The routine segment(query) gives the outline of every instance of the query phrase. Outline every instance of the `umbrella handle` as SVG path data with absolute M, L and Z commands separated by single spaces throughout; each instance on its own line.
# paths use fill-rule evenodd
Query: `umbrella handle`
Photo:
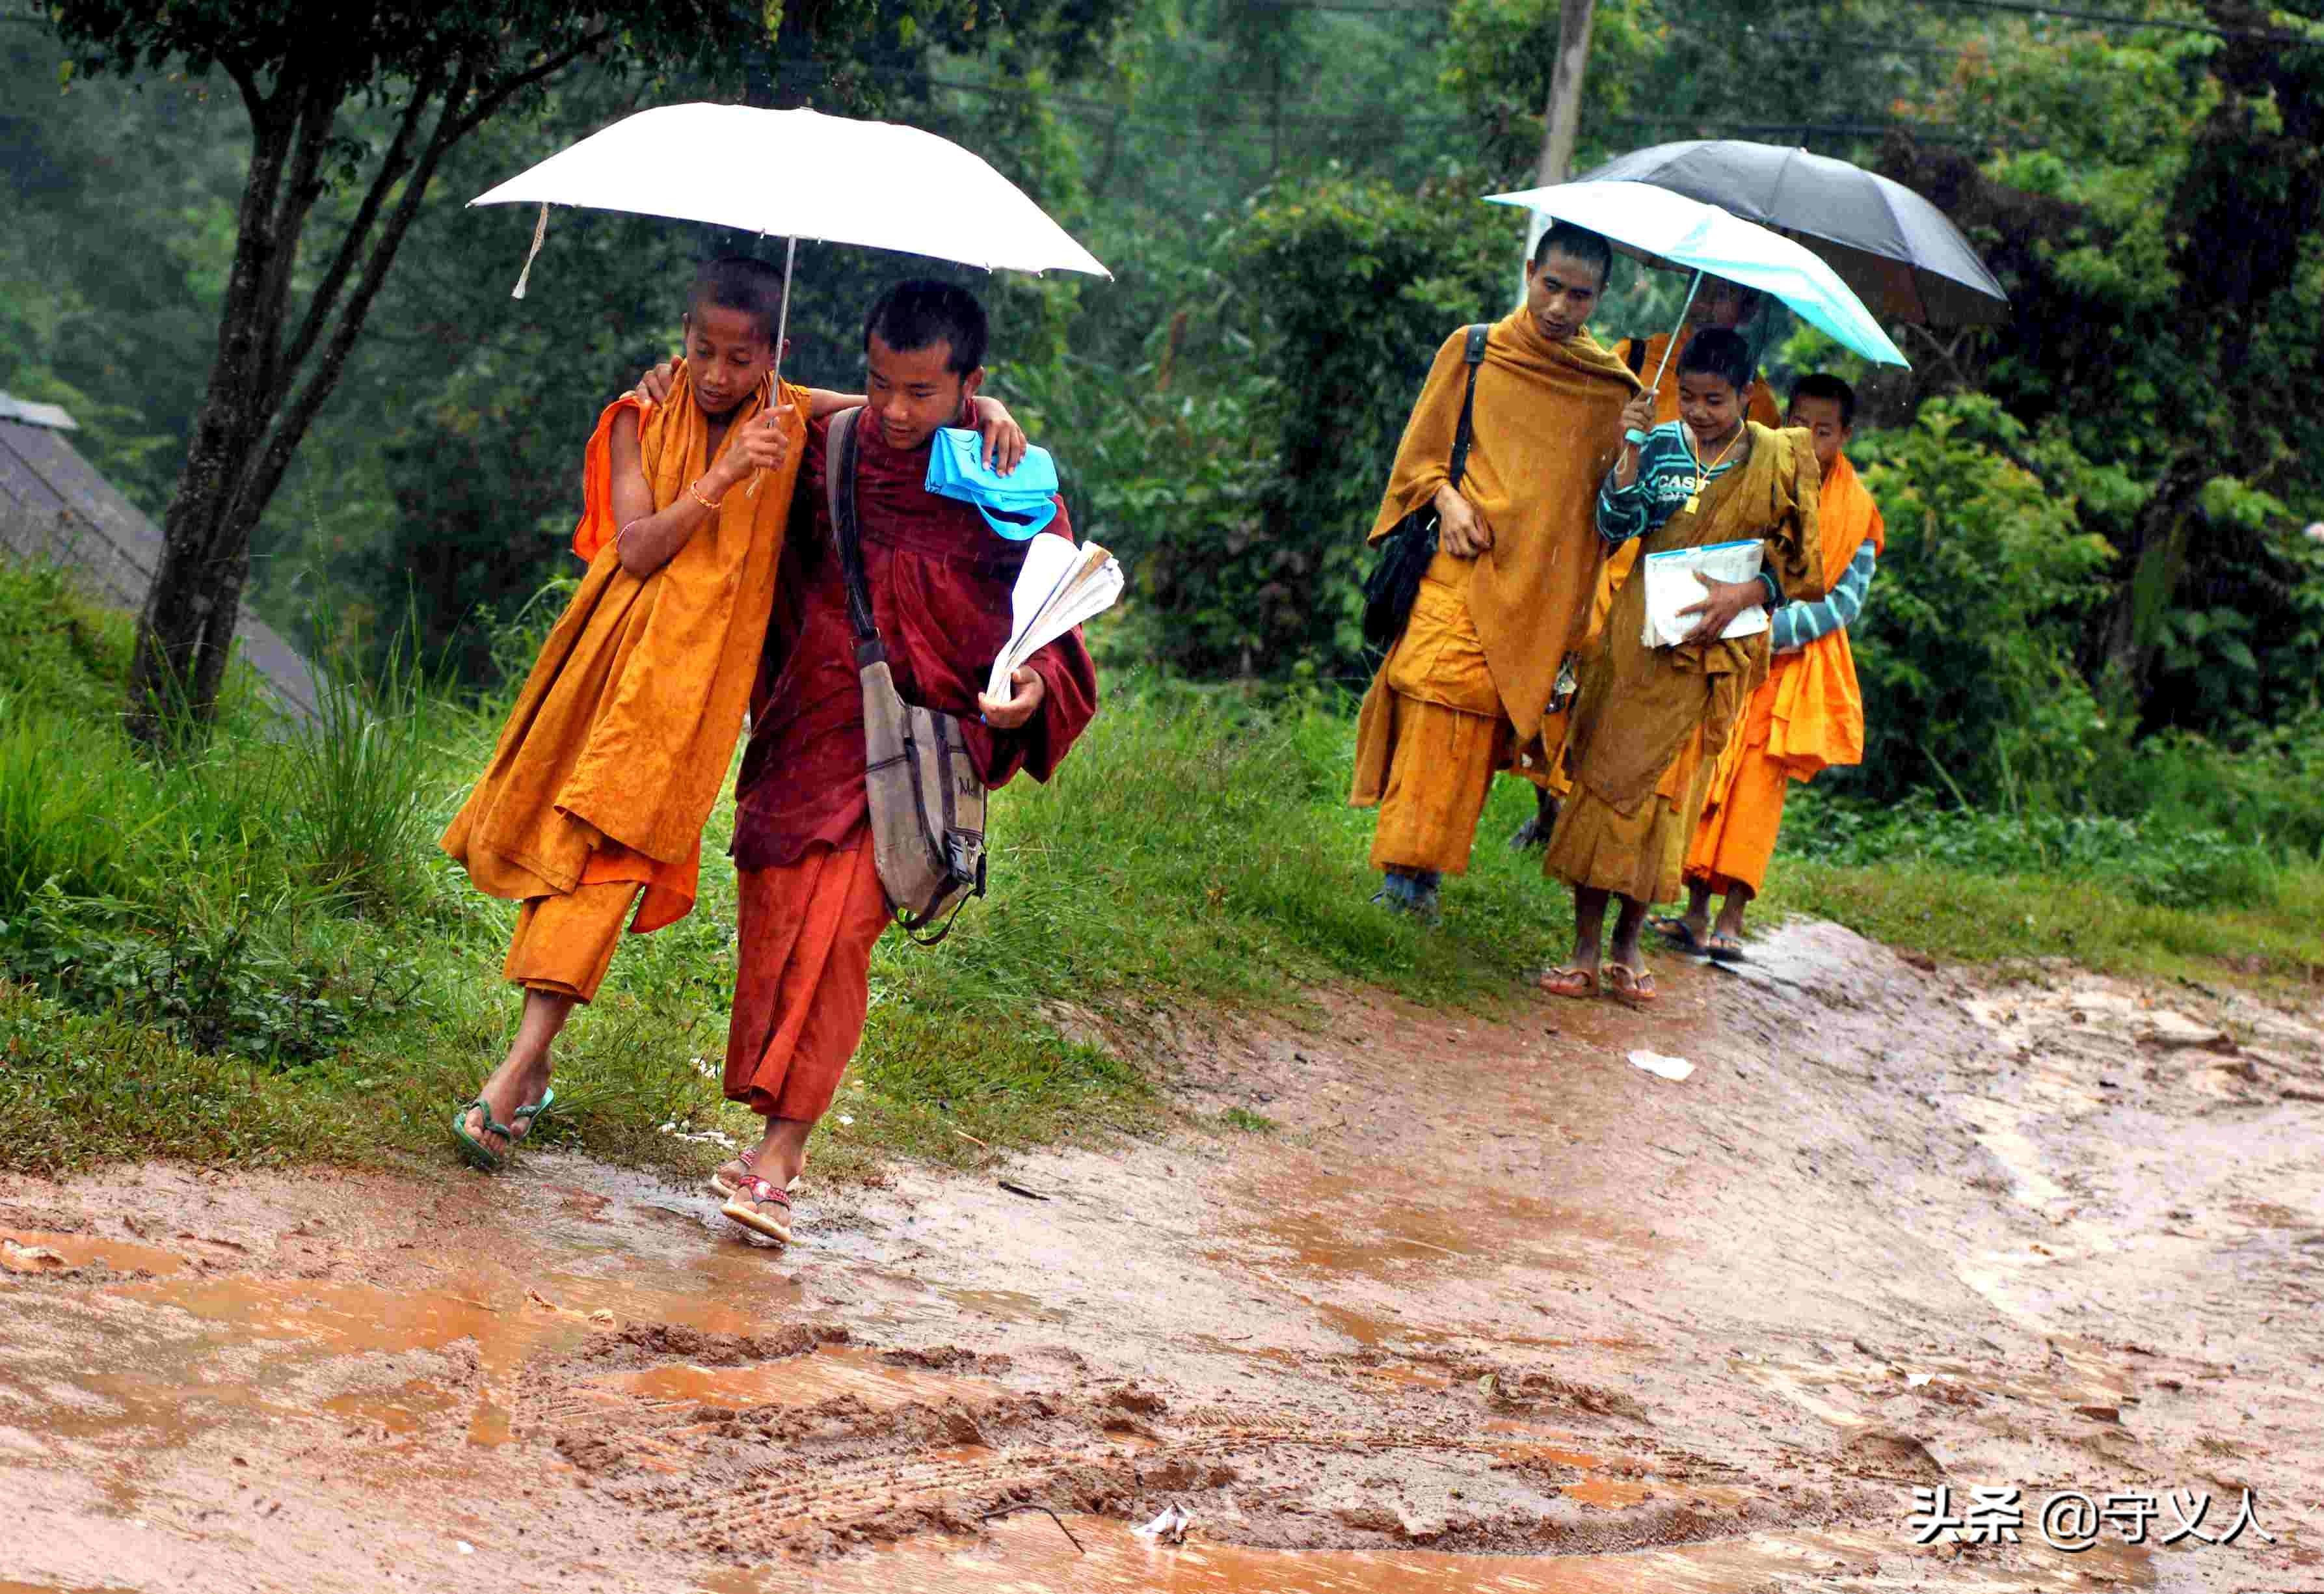
M 1667 368 L 1680 339 L 1680 335 L 1683 330 L 1687 315 L 1697 294 L 1704 273 L 1698 269 L 1694 273 L 1678 322 L 1666 344 L 1663 358 L 1659 364 L 1651 387 L 1658 392 L 1664 373 Z
M 773 365 L 769 376 L 769 406 L 772 406 L 780 394 L 780 366 L 787 337 L 788 310 L 792 267 L 795 259 L 796 236 L 787 238 L 785 284 L 779 317 L 779 327 L 775 346 Z M 754 498 L 761 472 L 754 469 L 745 496 Z

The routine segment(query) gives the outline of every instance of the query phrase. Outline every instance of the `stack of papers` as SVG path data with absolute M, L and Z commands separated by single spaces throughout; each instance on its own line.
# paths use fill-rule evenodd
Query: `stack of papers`
M 1052 456 L 1044 449 L 1030 446 L 1013 472 L 1004 477 L 982 462 L 983 439 L 976 431 L 945 427 L 936 432 L 925 485 L 926 491 L 975 505 L 995 533 L 1014 542 L 1031 538 L 1047 527 L 1055 515 L 1058 479 Z
M 1638 561 L 1638 570 L 1645 582 L 1646 613 L 1642 641 L 1648 647 L 1669 647 L 1683 643 L 1699 623 L 1700 616 L 1681 616 L 1679 611 L 1701 604 L 1707 591 L 1696 576 L 1698 571 L 1714 580 L 1729 582 L 1752 579 L 1761 572 L 1764 542 L 1750 539 L 1648 554 Z M 1766 607 L 1756 604 L 1738 614 L 1720 635 L 1731 640 L 1766 631 L 1771 620 Z
M 1013 697 L 1010 676 L 1034 653 L 1111 606 L 1124 588 L 1120 564 L 1105 548 L 1093 543 L 1077 547 L 1063 536 L 1034 537 L 1013 591 L 1014 628 L 1010 639 L 992 666 L 985 695 L 1001 702 Z

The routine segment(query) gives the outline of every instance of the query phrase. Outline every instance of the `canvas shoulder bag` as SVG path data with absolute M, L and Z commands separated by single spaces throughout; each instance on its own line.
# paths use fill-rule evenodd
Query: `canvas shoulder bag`
M 874 620 L 862 556 L 855 495 L 860 408 L 832 418 L 826 442 L 826 499 L 846 590 L 864 710 L 867 792 L 877 876 L 905 933 L 923 946 L 940 942 L 969 897 L 984 895 L 986 788 L 968 753 L 958 718 L 902 701 Z
M 1403 631 L 1421 582 L 1439 547 L 1438 515 L 1433 505 L 1425 505 L 1406 516 L 1382 541 L 1380 555 L 1366 580 L 1362 627 L 1367 646 L 1384 653 Z M 1464 474 L 1472 437 L 1472 412 L 1478 370 L 1484 359 L 1490 327 L 1480 322 L 1467 328 L 1467 384 L 1450 462 L 1450 482 L 1457 491 Z

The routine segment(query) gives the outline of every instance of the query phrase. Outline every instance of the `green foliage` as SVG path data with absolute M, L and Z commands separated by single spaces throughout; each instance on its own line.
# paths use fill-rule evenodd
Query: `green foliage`
M 2054 807 L 2080 786 L 2112 735 L 2071 662 L 2079 618 L 2098 596 L 2093 579 L 2113 557 L 2105 541 L 2080 529 L 2080 500 L 2060 484 L 2083 472 L 2058 444 L 2035 442 L 1990 400 L 1967 397 L 1928 403 L 1911 430 L 1879 435 L 1859 452 L 1867 486 L 1884 509 L 1888 542 L 1871 596 L 1849 638 L 1869 706 L 1865 783 L 1885 797 L 1923 785 L 2000 796 L 2012 810 L 2030 802 Z
M 88 1012 L 163 1031 L 186 1048 L 273 1066 L 296 1066 L 328 1056 L 354 1029 L 358 1015 L 375 1019 L 393 1006 L 376 973 L 364 982 L 283 950 L 266 929 L 269 911 L 241 898 L 219 922 L 189 922 L 165 912 L 68 896 L 53 876 L 0 935 L 0 971 L 13 980 Z
M 1260 193 L 1227 239 L 1247 303 L 1260 316 L 1260 359 L 1283 375 L 1267 394 L 1257 419 L 1279 440 L 1274 470 L 1258 496 L 1259 519 L 1247 536 L 1215 542 L 1195 611 L 1240 629 L 1234 647 L 1189 651 L 1186 663 L 1209 670 L 1286 672 L 1297 661 L 1339 665 L 1360 654 L 1360 581 L 1365 539 L 1413 402 L 1438 348 L 1470 321 L 1499 320 L 1514 290 L 1509 261 L 1523 241 L 1515 216 L 1474 202 L 1478 178 L 1455 172 L 1410 193 L 1379 181 L 1336 175 Z

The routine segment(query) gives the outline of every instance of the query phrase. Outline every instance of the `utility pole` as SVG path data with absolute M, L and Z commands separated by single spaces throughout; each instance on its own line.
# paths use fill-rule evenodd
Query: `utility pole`
M 1544 139 L 1536 171 L 1536 186 L 1553 186 L 1570 178 L 1590 44 L 1595 0 L 1562 0 L 1558 41 L 1545 110 Z M 1524 260 L 1529 262 L 1547 223 L 1538 212 L 1530 212 Z

